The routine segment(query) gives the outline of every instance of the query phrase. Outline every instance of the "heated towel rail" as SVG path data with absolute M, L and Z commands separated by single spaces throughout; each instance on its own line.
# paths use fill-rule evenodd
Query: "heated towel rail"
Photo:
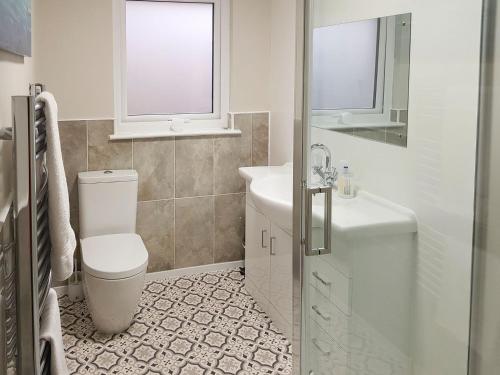
M 30 95 L 13 97 L 12 105 L 13 117 L 12 137 L 14 142 L 14 188 L 13 209 L 16 262 L 17 334 L 17 375 L 37 375 L 50 374 L 50 344 L 40 339 L 40 319 L 51 284 L 50 241 L 48 214 L 48 177 L 45 154 L 47 149 L 46 124 L 43 104 L 36 102 L 35 98 L 43 89 L 42 84 L 30 85 Z
M 15 261 L 14 226 L 12 204 L 5 210 L 8 212 L 2 212 L 0 238 L 0 316 L 3 323 L 0 328 L 0 346 L 2 349 L 0 352 L 0 374 L 8 374 L 13 373 L 16 367 L 16 284 Z

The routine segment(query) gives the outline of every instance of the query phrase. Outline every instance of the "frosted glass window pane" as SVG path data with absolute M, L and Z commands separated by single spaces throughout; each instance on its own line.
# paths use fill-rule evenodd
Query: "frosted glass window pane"
M 160 1 L 126 1 L 127 92 L 127 103 L 128 115 L 181 114 L 213 113 L 213 4 L 209 3 L 168 2 Z
M 313 54 L 312 107 L 317 110 L 357 109 L 374 108 L 375 98 L 377 63 L 378 22 L 376 19 L 318 28 L 313 31 Z

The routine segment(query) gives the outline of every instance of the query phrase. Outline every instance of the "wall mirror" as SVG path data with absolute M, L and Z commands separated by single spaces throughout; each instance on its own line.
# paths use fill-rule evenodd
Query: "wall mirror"
M 410 62 L 411 13 L 333 25 L 321 25 L 313 28 L 312 41 L 311 81 L 310 102 L 312 113 L 312 126 L 390 144 L 406 147 L 407 143 L 408 111 L 408 94 Z

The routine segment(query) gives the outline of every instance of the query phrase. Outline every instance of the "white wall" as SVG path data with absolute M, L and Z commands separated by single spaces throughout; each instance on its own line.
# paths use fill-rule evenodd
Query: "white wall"
M 35 38 L 39 51 L 39 57 L 36 68 L 36 79 L 47 84 L 49 90 L 55 94 L 59 103 L 60 116 L 62 120 L 77 119 L 114 118 L 113 97 L 113 48 L 112 1 L 108 0 L 69 1 L 65 0 L 44 0 L 39 12 L 41 27 Z M 231 73 L 231 111 L 248 111 L 269 110 L 269 97 L 268 92 L 270 44 L 269 40 L 270 20 L 270 2 L 266 0 L 232 0 Z
M 113 118 L 113 79 L 112 60 L 113 56 L 112 33 L 113 29 L 112 18 L 112 0 L 87 0 L 83 1 L 43 0 L 38 9 L 38 15 L 40 27 L 34 35 L 39 57 L 36 64 L 35 71 L 37 80 L 46 84 L 49 91 L 53 92 L 58 101 L 60 119 L 76 119 Z
M 257 111 L 266 111 L 270 110 L 268 84 L 270 77 L 270 57 L 271 47 L 270 43 L 271 11 L 271 2 L 267 0 L 232 0 L 231 41 L 231 80 L 230 109 L 234 112 Z
M 402 148 L 323 130 L 312 130 L 313 142 L 320 140 L 331 148 L 337 161 L 344 158 L 350 161 L 361 188 L 413 209 L 417 214 L 419 226 L 417 259 L 416 296 L 414 308 L 415 329 L 414 356 L 415 375 L 465 375 L 467 368 L 467 352 L 469 325 L 470 287 L 474 197 L 474 186 L 478 93 L 481 13 L 481 0 L 462 1 L 450 0 L 439 1 L 383 0 L 374 2 L 370 0 L 323 0 L 315 15 L 315 24 L 330 24 L 408 12 L 412 12 L 412 30 L 409 113 L 408 148 Z
M 295 7 L 287 0 L 271 0 L 271 45 L 269 91 L 271 116 L 270 139 L 270 165 L 281 165 L 286 162 L 291 162 L 293 158 L 293 138 L 295 71 L 295 35 L 296 20 Z
M 231 19 L 231 77 L 230 110 L 235 112 L 258 111 L 271 111 L 270 142 L 270 163 L 278 165 L 292 160 L 293 144 L 293 134 L 295 38 L 295 8 L 286 0 L 232 0 Z M 39 51 L 35 74 L 38 81 L 45 83 L 58 99 L 61 120 L 108 118 L 114 118 L 113 97 L 112 5 L 110 0 L 67 1 L 63 0 L 44 0 L 39 12 L 41 30 L 34 35 Z
M 29 84 L 34 82 L 34 58 L 15 55 L 5 51 L 0 50 L 0 127 L 8 127 L 12 126 L 11 100 L 11 96 L 18 95 L 29 95 Z M 11 190 L 12 178 L 12 142 L 0 141 L 0 210 L 5 206 Z M 35 3 L 32 6 L 32 29 L 36 28 L 35 11 Z M 35 55 L 35 51 L 33 51 L 33 56 Z
M 27 95 L 29 92 L 29 83 L 33 81 L 33 68 L 32 59 L 14 55 L 4 51 L 0 51 L 0 127 L 8 127 L 12 126 L 11 100 L 11 96 L 16 95 Z M 0 211 L 7 203 L 7 199 L 10 193 L 12 184 L 12 142 L 0 141 Z

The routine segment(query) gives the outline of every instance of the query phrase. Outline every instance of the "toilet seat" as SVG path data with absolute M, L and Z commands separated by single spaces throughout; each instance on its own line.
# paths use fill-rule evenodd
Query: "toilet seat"
M 137 275 L 146 270 L 148 262 L 148 253 L 140 236 L 133 233 L 127 233 L 123 234 L 115 234 L 89 237 L 81 240 L 81 247 L 84 272 L 98 278 L 109 280 L 114 280 L 128 278 Z

